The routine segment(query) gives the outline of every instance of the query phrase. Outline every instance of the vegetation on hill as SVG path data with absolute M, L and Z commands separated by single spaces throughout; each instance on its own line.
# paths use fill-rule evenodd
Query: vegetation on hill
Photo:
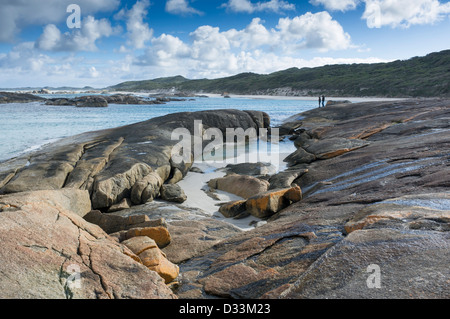
M 180 76 L 143 81 L 126 82 L 109 88 L 114 90 L 143 91 L 176 89 L 180 91 L 185 91 L 209 93 L 220 93 L 227 92 L 231 94 L 313 95 L 322 94 L 329 96 L 372 96 L 395 97 L 423 97 L 450 96 L 450 49 L 420 57 L 416 57 L 403 61 L 399 60 L 387 63 L 365 64 L 330 65 L 313 68 L 293 68 L 269 74 L 244 73 L 229 77 L 209 80 L 210 79 L 190 80 Z

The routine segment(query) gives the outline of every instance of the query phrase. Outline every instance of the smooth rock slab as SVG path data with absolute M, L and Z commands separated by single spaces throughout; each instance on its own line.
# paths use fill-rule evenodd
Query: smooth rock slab
M 326 298 L 339 299 L 362 298 L 395 299 L 415 299 L 428 298 L 448 299 L 450 295 L 449 285 L 450 271 L 449 267 L 450 259 L 448 252 L 450 248 L 450 234 L 430 231 L 404 231 L 389 229 L 356 230 L 329 250 L 318 260 L 290 287 L 280 294 L 280 298 Z M 372 276 L 376 274 L 374 268 L 379 270 L 379 282 Z
M 208 186 L 214 189 L 218 189 L 226 192 L 234 194 L 243 198 L 248 198 L 267 191 L 270 185 L 268 181 L 262 180 L 252 176 L 240 175 L 236 174 L 233 174 L 220 178 L 213 179 L 208 182 Z
M 370 143 L 366 141 L 357 139 L 335 138 L 326 138 L 315 142 L 304 148 L 306 152 L 314 154 L 318 159 L 327 159 L 335 157 L 349 152 L 363 147 L 369 145 Z
M 140 263 L 138 258 L 127 247 L 116 242 L 97 226 L 87 222 L 77 214 L 64 207 L 69 200 L 65 199 L 59 201 L 62 192 L 67 197 L 67 190 L 45 191 L 45 196 L 40 197 L 38 192 L 23 197 L 22 194 L 0 196 L 0 201 L 4 207 L 0 213 L 0 274 L 0 299 L 107 299 L 134 298 L 138 299 L 155 298 L 176 298 L 160 277 Z M 72 278 L 76 280 L 72 286 L 67 280 Z M 69 190 L 74 194 L 87 191 Z M 77 199 L 77 194 L 72 199 Z M 55 195 L 52 200 L 51 194 Z

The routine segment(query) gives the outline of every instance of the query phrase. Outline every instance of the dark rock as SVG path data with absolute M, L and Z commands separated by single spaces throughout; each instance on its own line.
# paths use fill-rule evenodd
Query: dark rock
M 352 103 L 351 101 L 347 100 L 329 100 L 328 102 L 327 100 L 326 106 L 330 106 L 342 104 L 348 104 Z
M 288 163 L 288 166 L 294 166 L 300 164 L 308 164 L 316 160 L 317 158 L 315 155 L 306 151 L 302 148 L 298 148 L 296 151 L 289 155 L 284 159 L 284 162 Z
M 287 170 L 273 175 L 268 180 L 270 184 L 269 189 L 270 190 L 277 189 L 281 189 L 288 188 L 292 187 L 294 182 L 309 171 L 305 168 L 301 169 L 291 170 Z
M 309 143 L 311 143 L 312 142 L 311 137 L 307 132 L 303 132 L 298 135 L 294 135 L 294 145 L 298 148 L 302 148 Z
M 242 175 L 256 176 L 267 175 L 271 175 L 276 172 L 276 168 L 270 163 L 263 163 L 260 162 L 256 163 L 245 163 L 233 164 L 229 164 L 224 168 L 227 173 L 229 172 Z
M 13 103 L 22 103 L 39 102 L 44 101 L 47 99 L 31 94 L 24 93 L 6 92 L 0 92 L 0 104 Z
M 200 168 L 196 167 L 192 167 L 188 170 L 191 172 L 202 174 L 204 174 L 204 173 Z
M 186 201 L 187 197 L 183 190 L 179 185 L 175 184 L 166 184 L 161 186 L 161 198 L 164 200 L 171 202 L 182 203 Z
M 106 98 L 99 96 L 88 96 L 90 97 L 82 98 L 78 98 L 75 104 L 78 107 L 108 107 L 108 102 Z
M 310 153 L 315 155 L 317 159 L 327 159 L 347 153 L 369 145 L 371 143 L 364 140 L 356 139 L 334 138 L 325 138 L 327 139 L 318 140 L 308 145 L 305 149 L 306 152 Z
M 246 211 L 246 200 L 238 200 L 240 201 L 235 201 L 222 204 L 219 209 L 219 211 L 224 217 L 229 218 L 234 218 L 238 216 Z

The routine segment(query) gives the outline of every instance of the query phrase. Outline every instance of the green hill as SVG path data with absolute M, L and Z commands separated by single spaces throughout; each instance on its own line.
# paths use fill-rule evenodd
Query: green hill
M 169 89 L 174 86 L 182 83 L 189 80 L 181 76 L 175 76 L 173 77 L 159 78 L 151 80 L 137 81 L 132 81 L 124 82 L 114 86 L 109 87 L 109 89 L 120 91 L 119 90 L 137 91 L 140 90 L 150 90 L 165 89 Z
M 420 57 L 416 57 L 403 61 L 399 60 L 387 63 L 365 64 L 330 65 L 314 68 L 293 68 L 269 74 L 244 73 L 229 77 L 217 79 L 190 80 L 180 76 L 143 81 L 126 82 L 109 88 L 115 90 L 144 91 L 175 88 L 180 91 L 211 93 L 219 93 L 228 92 L 232 94 L 305 95 L 314 96 L 318 94 L 325 94 L 329 96 L 372 96 L 395 97 L 450 97 L 450 49 Z

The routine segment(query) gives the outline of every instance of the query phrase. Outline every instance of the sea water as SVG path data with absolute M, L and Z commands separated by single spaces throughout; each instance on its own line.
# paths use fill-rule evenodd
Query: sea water
M 54 106 L 46 105 L 42 102 L 24 103 L 0 104 L 0 161 L 8 159 L 37 149 L 43 145 L 67 137 L 86 132 L 122 126 L 147 120 L 156 117 L 178 112 L 226 109 L 253 110 L 265 111 L 271 116 L 272 125 L 276 125 L 289 116 L 317 107 L 315 101 L 302 101 L 286 99 L 275 100 L 271 99 L 237 98 L 209 97 L 170 102 L 165 104 L 143 105 L 119 105 L 111 104 L 106 108 L 80 108 L 73 106 Z M 68 98 L 75 97 L 68 94 Z M 52 99 L 57 95 L 51 95 Z
M 211 97 L 188 98 L 183 101 L 175 101 L 164 104 L 144 105 L 119 105 L 111 104 L 106 108 L 80 108 L 73 106 L 49 106 L 41 102 L 25 103 L 0 104 L 0 162 L 4 160 L 33 151 L 44 145 L 63 138 L 86 132 L 122 126 L 147 120 L 156 117 L 178 112 L 226 109 L 251 110 L 263 111 L 269 114 L 272 126 L 277 126 L 284 120 L 293 115 L 316 108 L 318 103 L 315 98 L 239 97 L 224 98 L 220 96 L 209 96 Z M 63 97 L 72 98 L 80 95 L 41 95 L 42 97 L 59 98 Z

